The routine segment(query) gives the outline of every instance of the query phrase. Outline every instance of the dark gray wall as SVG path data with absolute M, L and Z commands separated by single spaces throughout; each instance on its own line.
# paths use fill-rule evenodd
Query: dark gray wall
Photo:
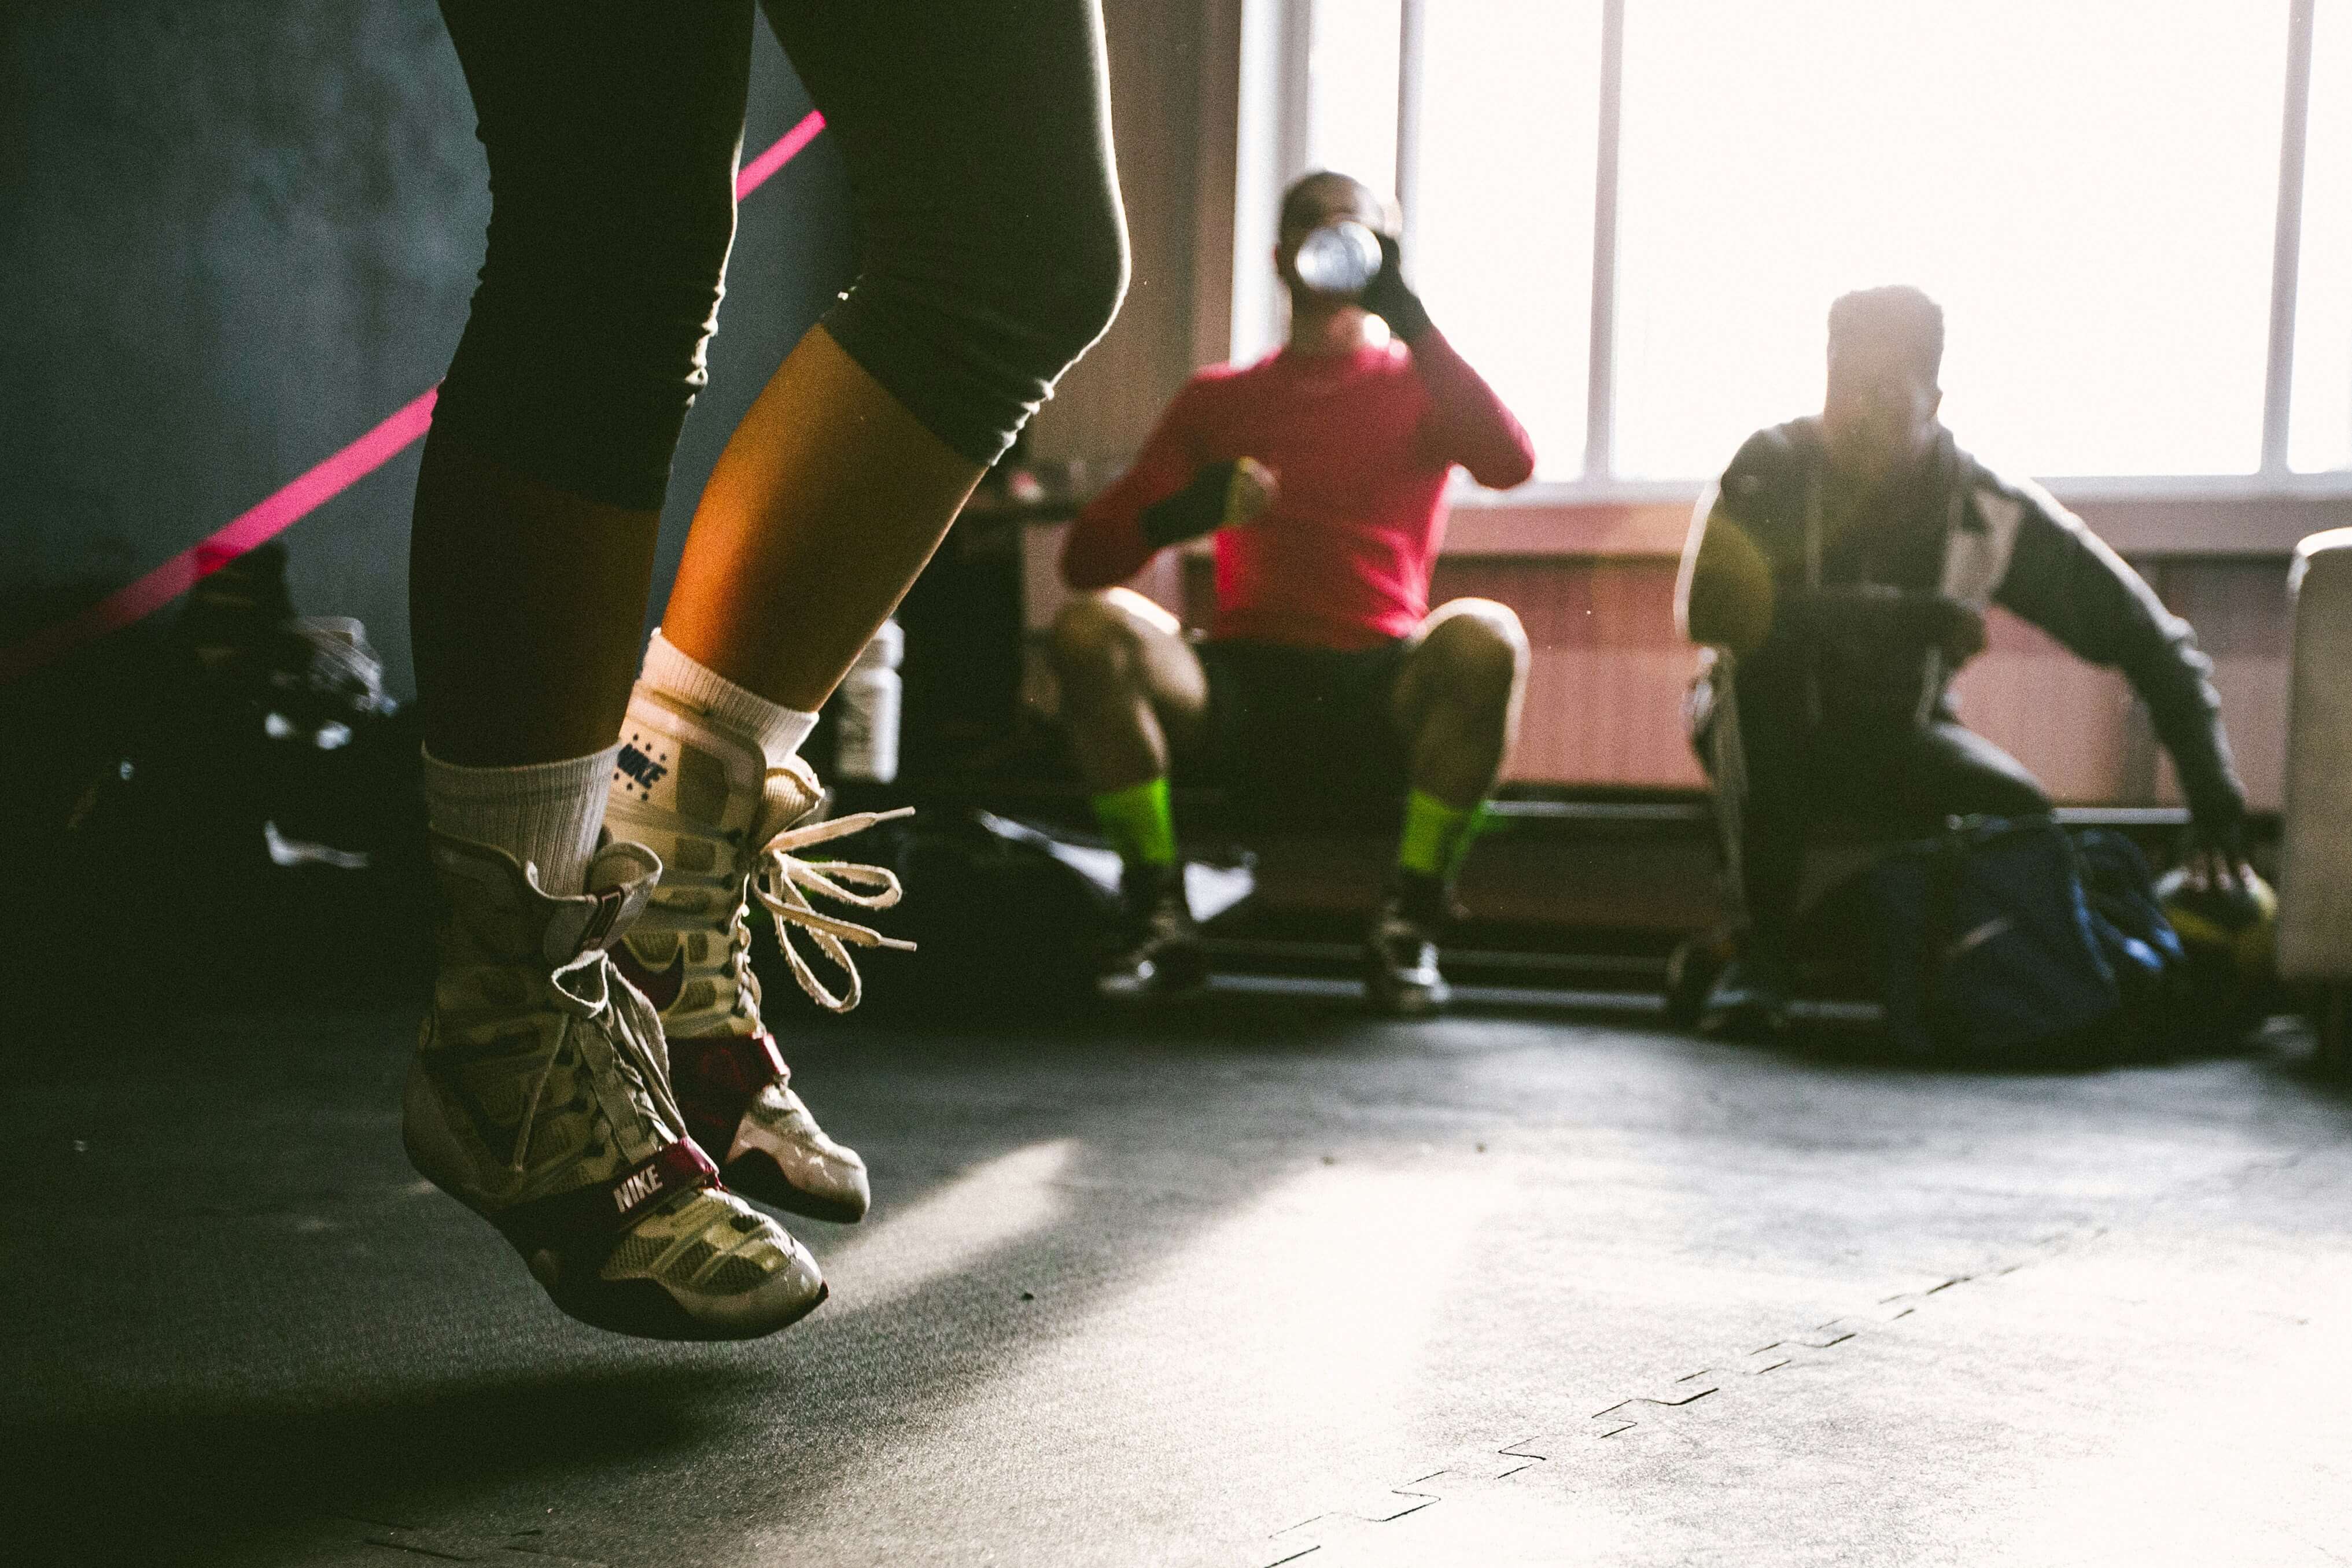
M 184 549 L 436 381 L 462 327 L 489 204 L 466 87 L 435 8 L 427 0 L 106 1 L 0 0 L 0 643 L 11 643 L 58 605 L 31 603 L 81 579 L 121 582 Z M 661 586 L 675 565 L 685 517 L 719 446 L 767 373 L 851 274 L 845 183 L 824 137 L 745 204 L 709 390 L 689 425 L 665 533 Z M 403 695 L 412 690 L 404 602 L 405 530 L 416 455 L 413 449 L 287 534 L 297 609 L 364 618 Z M 746 148 L 763 149 L 809 108 L 772 39 L 760 36 Z

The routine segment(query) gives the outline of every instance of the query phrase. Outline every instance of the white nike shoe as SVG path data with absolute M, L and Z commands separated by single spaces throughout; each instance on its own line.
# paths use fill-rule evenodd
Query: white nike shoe
M 539 890 L 535 871 L 500 850 L 434 833 L 431 851 L 445 899 L 434 1006 L 425 1021 L 404 1095 L 404 1140 L 418 1171 L 500 1229 L 560 1309 L 585 1322 L 621 1333 L 663 1339 L 736 1339 L 767 1334 L 804 1316 L 826 1297 L 814 1260 L 776 1223 L 724 1189 L 716 1167 L 690 1136 L 668 1086 L 660 1025 L 650 1007 L 614 975 L 607 947 L 644 908 L 662 867 L 642 845 L 611 842 L 592 862 L 586 894 L 556 898 Z
M 846 945 L 908 949 L 913 946 L 814 909 L 811 894 L 866 910 L 887 908 L 901 897 L 897 876 L 881 867 L 797 859 L 796 852 L 909 812 L 863 813 L 832 821 L 816 821 L 824 796 L 812 770 L 798 758 L 771 772 L 759 747 L 640 688 L 629 707 L 606 820 L 614 831 L 652 845 L 667 869 L 647 911 L 614 950 L 615 966 L 659 1010 L 669 1044 L 673 1084 L 693 1134 L 712 1150 L 731 1188 L 796 1214 L 845 1223 L 861 1218 L 871 1202 L 867 1173 L 860 1155 L 826 1134 L 790 1084 L 790 1072 L 761 1018 L 760 986 L 749 965 L 749 908 L 754 900 L 775 918 L 778 941 L 799 985 L 821 1008 L 843 1013 L 858 1004 L 863 985 Z M 845 978 L 839 995 L 825 987 L 793 938 L 796 926 Z

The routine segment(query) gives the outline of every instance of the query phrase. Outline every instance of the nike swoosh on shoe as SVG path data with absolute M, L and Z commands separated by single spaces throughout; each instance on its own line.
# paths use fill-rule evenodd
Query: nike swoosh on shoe
M 685 959 L 682 948 L 674 952 L 670 962 L 660 973 L 650 971 L 643 966 L 625 941 L 614 946 L 611 954 L 614 966 L 630 984 L 645 996 L 656 1012 L 665 1012 L 676 1002 L 682 990 L 685 979 Z

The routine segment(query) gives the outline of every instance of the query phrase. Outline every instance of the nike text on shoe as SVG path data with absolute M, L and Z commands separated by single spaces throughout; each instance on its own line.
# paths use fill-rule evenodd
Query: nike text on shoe
M 750 967 L 750 906 L 754 901 L 774 918 L 779 944 L 800 988 L 827 1011 L 845 1012 L 859 1003 L 863 984 L 848 946 L 912 947 L 867 927 L 816 911 L 811 894 L 861 909 L 887 909 L 900 900 L 898 879 L 884 867 L 800 859 L 800 852 L 909 812 L 865 813 L 819 822 L 824 796 L 813 773 L 799 758 L 771 771 L 759 747 L 640 689 L 631 703 L 607 820 L 614 831 L 651 845 L 663 858 L 666 872 L 646 912 L 614 948 L 615 967 L 660 1011 L 668 1042 L 673 1084 L 690 1131 L 713 1153 L 734 1190 L 796 1214 L 845 1223 L 861 1218 L 870 1203 L 867 1172 L 858 1155 L 827 1136 L 791 1085 L 789 1071 L 761 1018 L 760 986 Z M 796 928 L 844 977 L 839 995 L 826 987 L 795 939 Z
M 434 833 L 431 849 L 444 899 L 436 992 L 406 1085 L 403 1134 L 412 1162 L 425 1177 L 491 1222 L 522 1255 L 535 1278 L 562 1311 L 598 1328 L 657 1339 L 748 1339 L 781 1329 L 814 1310 L 827 1293 L 814 1260 L 788 1233 L 721 1186 L 716 1166 L 689 1135 L 668 1082 L 660 1024 L 651 1008 L 614 974 L 607 948 L 642 911 L 662 868 L 643 845 L 608 842 L 590 864 L 587 894 L 558 898 L 540 891 L 535 870 L 498 849 Z

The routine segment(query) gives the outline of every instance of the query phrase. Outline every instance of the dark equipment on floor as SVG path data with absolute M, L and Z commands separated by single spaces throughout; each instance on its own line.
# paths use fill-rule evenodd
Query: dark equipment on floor
M 2137 1058 L 2168 1039 L 2168 1000 L 2183 978 L 2184 954 L 2155 896 L 2153 879 L 2137 848 L 2120 835 L 2095 831 L 2073 837 L 2049 819 L 1981 819 L 1955 820 L 1940 836 L 1904 845 L 1867 872 L 1874 963 L 1890 1037 L 1906 1055 L 1957 1062 L 2042 1065 Z

